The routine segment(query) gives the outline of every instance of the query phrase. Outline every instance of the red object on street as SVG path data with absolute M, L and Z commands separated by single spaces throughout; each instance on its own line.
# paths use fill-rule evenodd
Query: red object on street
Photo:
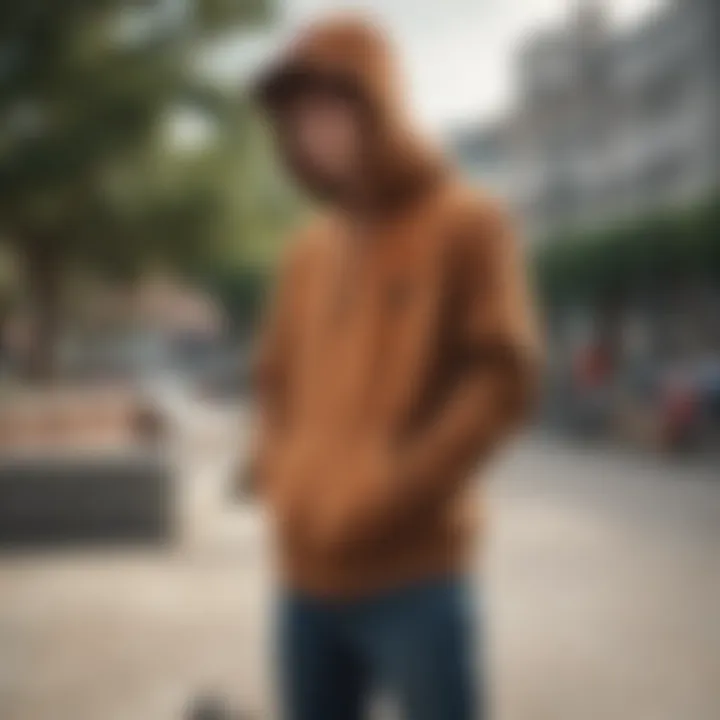
M 681 382 L 674 382 L 667 387 L 662 400 L 661 409 L 665 440 L 667 444 L 673 445 L 688 439 L 698 415 L 699 405 L 697 395 L 689 384 Z
M 612 368 L 609 355 L 600 344 L 591 344 L 581 349 L 576 355 L 573 371 L 577 387 L 582 390 L 592 390 L 604 385 L 611 373 Z

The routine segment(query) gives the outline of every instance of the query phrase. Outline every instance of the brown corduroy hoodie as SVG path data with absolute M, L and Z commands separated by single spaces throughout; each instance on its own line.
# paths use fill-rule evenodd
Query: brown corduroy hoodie
M 420 141 L 405 119 L 392 55 L 381 33 L 365 22 L 344 18 L 318 24 L 302 34 L 259 85 L 260 98 L 266 102 L 301 78 L 314 77 L 342 85 L 362 103 L 365 132 L 363 175 L 356 198 L 335 198 L 335 208 L 300 232 L 286 253 L 257 361 L 259 406 L 256 473 L 276 524 L 284 582 L 295 589 L 326 597 L 356 597 L 461 570 L 466 562 L 472 530 L 480 518 L 480 500 L 470 487 L 473 471 L 522 422 L 535 390 L 538 364 L 538 340 L 519 246 L 502 209 L 493 201 L 470 189 Z M 298 178 L 315 190 L 311 169 L 291 166 Z

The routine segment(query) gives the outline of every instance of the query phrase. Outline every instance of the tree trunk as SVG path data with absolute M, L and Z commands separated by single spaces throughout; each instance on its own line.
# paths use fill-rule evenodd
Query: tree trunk
M 30 379 L 37 382 L 51 382 L 55 377 L 61 315 L 62 287 L 62 275 L 59 256 L 44 244 L 34 248 L 26 255 L 26 273 L 29 292 L 34 312 L 32 339 L 27 364 L 27 369 Z

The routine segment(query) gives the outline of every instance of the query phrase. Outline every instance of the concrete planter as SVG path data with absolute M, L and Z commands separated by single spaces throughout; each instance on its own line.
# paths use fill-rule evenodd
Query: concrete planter
M 156 544 L 169 542 L 174 535 L 175 501 L 174 483 L 168 468 L 158 457 L 125 453 L 117 455 L 60 456 L 51 454 L 0 458 L 0 549 L 10 550 L 22 547 L 48 547 L 93 544 Z

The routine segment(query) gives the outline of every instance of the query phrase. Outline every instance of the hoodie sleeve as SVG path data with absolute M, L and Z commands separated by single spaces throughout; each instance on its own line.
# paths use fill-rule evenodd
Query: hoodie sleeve
M 382 538 L 423 517 L 456 493 L 460 485 L 468 482 L 477 464 L 485 460 L 525 419 L 536 393 L 539 365 L 539 347 L 535 320 L 529 297 L 526 273 L 517 238 L 501 209 L 483 203 L 464 216 L 450 248 L 447 278 L 448 304 L 445 322 L 449 331 L 443 349 L 447 389 L 428 421 L 405 442 L 378 454 L 372 474 L 358 479 L 363 491 L 336 498 L 337 504 L 327 513 L 325 527 L 317 526 L 320 542 L 339 549 Z
M 456 484 L 467 480 L 478 462 L 485 460 L 525 419 L 536 395 L 539 372 L 539 343 L 536 320 L 530 298 L 525 265 L 517 237 L 503 210 L 492 203 L 477 204 L 463 221 L 451 248 L 449 275 L 453 296 L 447 321 L 452 329 L 447 350 L 454 378 L 433 419 L 397 453 L 398 490 L 404 496 L 396 499 L 398 510 L 409 514 L 440 502 L 456 491 Z

